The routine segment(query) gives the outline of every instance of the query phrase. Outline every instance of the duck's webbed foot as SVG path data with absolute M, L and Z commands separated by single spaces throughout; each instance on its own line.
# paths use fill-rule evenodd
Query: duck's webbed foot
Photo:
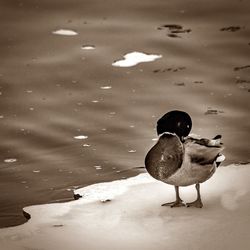
M 185 202 L 184 204 L 183 202 L 179 195 L 179 187 L 177 186 L 175 186 L 176 197 L 176 201 L 162 204 L 162 206 L 170 206 L 171 208 L 176 207 L 181 207 L 185 206 Z
M 186 207 L 193 207 L 202 208 L 203 206 L 201 199 L 200 190 L 200 185 L 198 182 L 195 186 L 197 191 L 197 199 L 194 201 L 190 203 L 185 204 L 188 206 Z
M 176 207 L 181 207 L 185 206 L 185 202 L 184 204 L 183 202 L 180 198 L 179 200 L 177 200 L 173 202 L 165 203 L 161 205 L 164 206 L 170 206 L 171 208 Z
M 203 207 L 203 203 L 202 203 L 201 199 L 198 199 L 192 202 L 188 203 L 186 203 L 187 208 L 188 207 L 192 207 L 201 208 Z

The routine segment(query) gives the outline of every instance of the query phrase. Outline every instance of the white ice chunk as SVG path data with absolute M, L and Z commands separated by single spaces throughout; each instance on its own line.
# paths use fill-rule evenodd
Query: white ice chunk
M 17 161 L 17 159 L 13 158 L 7 158 L 9 159 L 5 159 L 4 162 L 7 163 L 12 163 Z
M 100 88 L 104 90 L 107 90 L 112 88 L 112 86 L 101 86 Z
M 83 45 L 81 48 L 81 49 L 86 50 L 94 50 L 95 48 L 95 46 L 91 45 Z
M 102 170 L 102 166 L 101 166 L 98 165 L 93 167 L 97 170 Z
M 127 152 L 131 153 L 135 153 L 137 151 L 132 149 Z
M 124 54 L 124 59 L 119 60 L 114 62 L 112 65 L 116 67 L 129 67 L 134 66 L 140 63 L 145 62 L 149 62 L 153 61 L 162 57 L 162 55 L 147 54 L 140 52 L 132 52 L 125 55 Z
M 58 30 L 52 31 L 52 33 L 58 35 L 73 36 L 77 35 L 79 34 L 75 31 L 67 29 L 60 29 Z
M 74 136 L 75 139 L 79 140 L 83 140 L 88 138 L 88 136 L 84 135 L 77 135 L 79 136 Z

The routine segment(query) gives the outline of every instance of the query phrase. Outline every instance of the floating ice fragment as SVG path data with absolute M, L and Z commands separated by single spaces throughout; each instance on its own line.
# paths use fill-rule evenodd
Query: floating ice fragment
M 40 170 L 33 170 L 33 173 L 40 173 Z
M 104 90 L 111 89 L 113 87 L 111 86 L 101 86 L 100 88 Z
M 58 29 L 60 30 L 56 30 L 51 33 L 58 35 L 73 36 L 78 35 L 78 33 L 72 30 L 66 29 Z
M 2 115 L 0 115 L 0 119 L 4 118 L 4 116 Z
M 88 144 L 84 144 L 81 146 L 86 147 L 90 147 L 90 145 Z
M 98 103 L 100 101 L 96 100 L 92 100 L 92 103 Z
M 137 151 L 135 150 L 130 150 L 127 152 L 131 153 L 135 153 Z
M 80 140 L 87 139 L 89 137 L 85 135 L 80 135 L 78 136 L 74 136 L 74 138 Z
M 101 170 L 103 168 L 100 166 L 95 166 L 93 167 L 97 170 Z
M 86 50 L 94 50 L 95 48 L 95 46 L 91 45 L 83 45 L 81 48 L 81 49 Z
M 5 159 L 4 162 L 7 163 L 12 163 L 17 161 L 17 159 L 13 158 L 7 158 L 9 159 Z
M 157 138 L 152 138 L 152 141 L 157 141 L 159 139 Z
M 112 64 L 112 66 L 119 67 L 129 67 L 134 66 L 140 63 L 145 62 L 149 62 L 153 61 L 162 57 L 162 55 L 147 54 L 140 52 L 132 52 L 125 55 L 124 54 L 124 59 L 116 61 Z

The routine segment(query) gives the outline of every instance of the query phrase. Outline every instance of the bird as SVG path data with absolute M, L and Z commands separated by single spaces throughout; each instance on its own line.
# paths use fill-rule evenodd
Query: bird
M 211 139 L 197 137 L 189 135 L 192 128 L 192 120 L 188 113 L 178 110 L 174 110 L 167 113 L 157 121 L 157 133 L 159 138 L 155 145 L 150 149 L 145 158 L 145 166 L 148 173 L 154 178 L 165 183 L 175 186 L 176 199 L 175 201 L 162 204 L 162 206 L 179 207 L 183 207 L 181 206 L 202 208 L 203 204 L 201 199 L 200 188 L 200 184 L 209 179 L 215 172 L 217 168 L 225 158 L 222 152 L 224 148 L 222 141 L 221 143 L 222 136 L 218 135 Z M 195 201 L 188 203 L 184 203 L 180 197 L 179 190 L 180 186 L 184 187 L 190 185 L 195 185 L 197 196 Z

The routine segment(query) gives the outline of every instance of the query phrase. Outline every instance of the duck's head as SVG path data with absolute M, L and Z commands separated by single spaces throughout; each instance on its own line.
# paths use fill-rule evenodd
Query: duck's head
M 188 136 L 191 130 L 192 126 L 192 122 L 191 118 L 186 112 L 182 111 L 175 110 L 167 113 L 163 116 L 157 121 L 157 134 L 159 135 L 165 132 L 175 133 L 181 140 L 182 142 L 184 137 Z

